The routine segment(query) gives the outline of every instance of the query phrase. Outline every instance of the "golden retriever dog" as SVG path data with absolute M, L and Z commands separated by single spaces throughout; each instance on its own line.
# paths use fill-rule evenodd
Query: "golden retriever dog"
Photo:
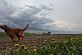
M 14 44 L 16 36 L 17 37 L 19 42 L 21 38 L 22 40 L 24 37 L 24 31 L 28 28 L 29 24 L 28 24 L 24 27 L 26 28 L 21 29 L 17 28 L 13 29 L 15 28 L 10 28 L 6 25 L 0 25 L 0 28 L 4 30 L 9 36 L 13 42 Z

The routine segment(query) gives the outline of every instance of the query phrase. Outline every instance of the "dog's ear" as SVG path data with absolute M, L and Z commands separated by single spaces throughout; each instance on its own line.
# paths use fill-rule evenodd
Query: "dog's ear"
M 0 25 L 0 29 L 1 27 L 3 30 L 4 26 L 5 25 Z
M 1 29 L 5 29 L 5 28 L 2 24 L 0 27 Z
M 5 30 L 11 29 L 6 25 L 2 25 L 1 28 L 3 29 L 7 29 Z

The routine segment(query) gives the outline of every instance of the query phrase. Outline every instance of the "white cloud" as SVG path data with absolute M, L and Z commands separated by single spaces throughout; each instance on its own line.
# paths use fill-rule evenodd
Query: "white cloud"
M 82 1 L 80 0 L 76 1 L 78 0 L 44 0 L 46 1 L 38 0 L 37 2 L 37 0 L 33 3 L 35 4 L 28 5 L 26 2 L 26 1 L 21 0 L 17 0 L 17 3 L 16 0 L 11 0 L 13 1 L 7 0 L 8 1 L 2 0 L 0 0 L 0 19 L 1 17 L 0 22 L 0 23 L 4 22 L 3 23 L 8 21 L 9 22 L 11 23 L 12 21 L 13 26 L 23 26 L 23 27 L 27 24 L 25 23 L 30 23 L 30 29 L 40 30 L 44 30 L 59 31 L 81 31 L 82 29 L 82 24 L 81 26 L 82 20 L 81 22 L 82 15 L 81 17 L 82 11 L 81 12 L 82 8 Z M 52 5 L 48 5 L 52 3 L 53 4 L 53 12 L 51 7 Z M 54 14 L 49 14 L 49 12 L 53 13 Z M 33 2 L 35 0 L 29 0 Z M 38 4 L 42 4 L 42 5 L 38 5 Z M 43 5 L 44 3 L 46 5 Z M 3 18 L 4 21 L 2 21 Z M 12 26 L 11 24 L 10 26 Z M 39 2 L 41 3 L 38 3 Z M 49 3 L 46 3 L 47 2 Z M 54 20 L 56 21 L 53 21 Z
M 53 31 L 50 29 L 50 25 L 48 25 L 47 26 L 43 24 L 48 24 L 48 23 L 52 23 L 53 21 L 52 19 L 46 17 L 43 17 L 44 14 L 40 16 L 37 16 L 37 14 L 39 14 L 42 13 L 42 11 L 48 12 L 47 11 L 52 11 L 52 9 L 44 5 L 41 5 L 41 6 L 37 7 L 36 6 L 30 6 L 28 5 L 24 9 L 15 10 L 18 9 L 18 8 L 12 6 L 13 5 L 7 4 L 3 6 L 3 9 L 2 8 L 0 12 L 2 12 L 2 13 L 0 13 L 1 15 L 0 15 L 1 17 L 4 17 L 0 19 L 1 22 L 0 22 L 0 24 L 5 24 L 9 26 L 12 28 L 13 27 L 16 28 L 18 25 L 19 27 L 24 27 L 28 22 L 30 25 L 29 29 L 32 29 L 32 30 L 49 30 L 49 31 Z M 2 2 L 4 4 L 4 2 Z M 7 3 L 6 1 L 5 3 Z M 12 10 L 11 8 L 13 8 Z M 2 12 L 3 10 L 4 12 Z M 48 29 L 47 27 L 49 27 Z M 5 8 L 5 7 L 7 7 Z M 29 8 L 27 9 L 27 8 Z M 14 9 L 15 8 L 15 9 Z

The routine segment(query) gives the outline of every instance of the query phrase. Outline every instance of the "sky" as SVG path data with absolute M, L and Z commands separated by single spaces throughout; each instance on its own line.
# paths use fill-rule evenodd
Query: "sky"
M 29 25 L 29 30 L 31 30 L 31 32 L 40 31 L 50 31 L 56 33 L 82 33 L 82 24 L 81 26 L 82 22 L 82 14 L 81 16 L 82 12 L 82 0 L 11 0 L 13 1 L 9 0 L 0 0 L 0 25 L 1 25 L 5 24 L 12 28 L 24 28 L 24 27 L 28 22 L 30 26 Z

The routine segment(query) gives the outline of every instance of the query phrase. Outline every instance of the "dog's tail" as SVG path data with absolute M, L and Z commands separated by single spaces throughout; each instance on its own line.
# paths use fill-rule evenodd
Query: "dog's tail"
M 24 31 L 29 27 L 29 24 L 27 24 L 24 29 L 21 30 Z

